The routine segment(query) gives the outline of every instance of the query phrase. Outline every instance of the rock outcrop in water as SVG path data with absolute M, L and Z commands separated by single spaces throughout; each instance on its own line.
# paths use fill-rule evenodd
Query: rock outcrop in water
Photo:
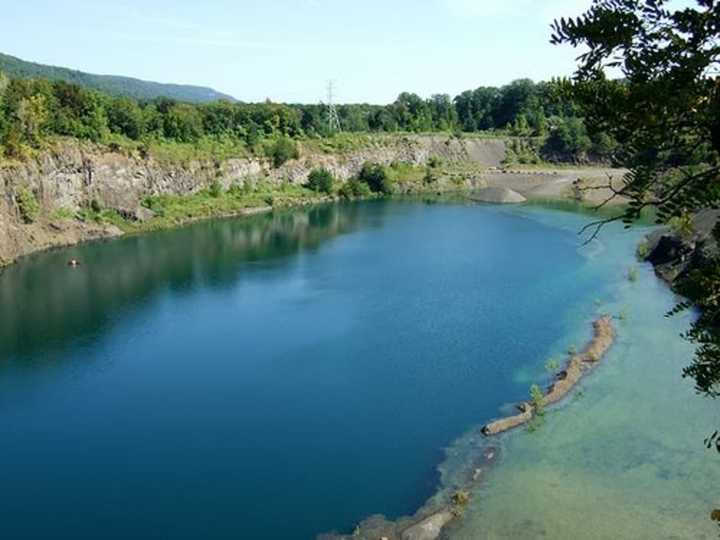
M 653 264 L 656 274 L 662 279 L 671 285 L 675 284 L 694 268 L 700 268 L 710 263 L 713 258 L 718 254 L 718 246 L 712 234 L 712 230 L 716 225 L 720 216 L 720 210 L 704 210 L 695 215 L 692 222 L 692 233 L 685 236 L 667 229 L 658 230 L 648 236 L 644 256 L 647 261 Z
M 542 404 L 546 406 L 557 402 L 567 395 L 585 374 L 589 370 L 600 361 L 613 343 L 615 334 L 610 316 L 604 316 L 593 323 L 593 337 L 582 352 L 571 356 L 565 368 L 557 375 L 556 379 L 546 392 Z M 486 425 L 481 429 L 484 435 L 493 435 L 501 433 L 528 423 L 533 418 L 534 408 L 530 403 L 523 403 L 519 406 L 520 414 L 497 420 Z

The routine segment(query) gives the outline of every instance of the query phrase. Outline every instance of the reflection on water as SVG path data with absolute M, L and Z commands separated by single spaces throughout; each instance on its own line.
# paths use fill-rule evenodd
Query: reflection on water
M 259 215 L 241 219 L 204 222 L 174 230 L 85 245 L 30 257 L 4 270 L 0 278 L 0 360 L 16 359 L 18 367 L 28 367 L 49 358 L 49 351 L 86 336 L 98 335 L 126 310 L 147 301 L 155 294 L 167 290 L 179 292 L 200 287 L 219 289 L 232 285 L 243 278 L 243 265 L 255 261 L 287 256 L 317 247 L 327 240 L 357 228 L 358 208 L 353 206 L 324 205 L 309 209 Z M 75 257 L 83 263 L 77 268 L 69 268 L 66 262 Z M 41 351 L 45 353 L 40 358 L 34 355 Z
M 713 419 L 713 404 L 694 397 L 678 376 L 690 350 L 677 335 L 685 323 L 661 317 L 673 298 L 645 267 L 643 279 L 631 284 L 625 277 L 640 233 L 609 229 L 607 242 L 581 248 L 576 232 L 588 217 L 539 209 L 390 201 L 323 207 L 193 225 L 184 229 L 87 245 L 28 258 L 0 274 L 0 538 L 168 538 L 306 538 L 334 529 L 346 530 L 374 512 L 394 517 L 411 513 L 441 485 L 450 488 L 466 480 L 483 442 L 473 425 L 488 421 L 507 403 L 526 398 L 529 383 L 543 378 L 545 360 L 589 339 L 590 323 L 599 311 L 628 312 L 617 346 L 568 406 L 550 414 L 544 428 L 532 435 L 520 431 L 499 439 L 501 463 L 491 474 L 454 532 L 458 538 L 700 538 L 713 532 L 706 519 L 720 475 L 700 443 Z M 84 263 L 76 270 L 65 265 L 72 256 Z M 447 446 L 447 459 L 436 469 Z

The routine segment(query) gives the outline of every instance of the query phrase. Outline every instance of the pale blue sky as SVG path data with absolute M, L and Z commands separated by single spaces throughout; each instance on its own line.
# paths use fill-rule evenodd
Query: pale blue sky
M 482 85 L 500 85 L 524 76 L 539 80 L 572 73 L 576 50 L 549 45 L 550 23 L 554 17 L 581 13 L 591 0 L 301 0 L 209 0 L 203 1 L 173 0 L 144 1 L 138 0 L 0 0 L 0 51 L 33 61 L 70 67 L 96 73 L 108 73 L 161 81 L 207 85 L 248 102 L 270 98 L 277 101 L 316 102 L 323 97 L 327 79 L 335 80 L 339 102 L 388 103 L 405 89 L 426 97 L 434 93 L 455 93 Z

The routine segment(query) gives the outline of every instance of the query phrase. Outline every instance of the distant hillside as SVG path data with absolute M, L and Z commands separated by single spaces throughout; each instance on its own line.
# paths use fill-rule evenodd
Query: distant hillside
M 103 91 L 113 95 L 132 97 L 136 99 L 151 99 L 159 97 L 165 97 L 188 102 L 200 103 L 224 99 L 235 101 L 234 98 L 210 88 L 190 85 L 166 84 L 119 76 L 91 74 L 65 68 L 45 65 L 24 61 L 15 57 L 0 53 L 0 70 L 10 76 L 17 78 L 40 78 L 58 80 L 62 80 Z

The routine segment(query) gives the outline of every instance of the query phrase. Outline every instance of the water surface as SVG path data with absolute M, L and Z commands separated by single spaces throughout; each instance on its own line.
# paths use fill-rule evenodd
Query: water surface
M 439 485 L 438 465 L 463 433 L 497 414 L 502 404 L 524 398 L 531 382 L 543 377 L 543 361 L 563 347 L 584 341 L 601 302 L 615 310 L 629 257 L 630 235 L 603 265 L 602 244 L 582 248 L 575 230 L 584 218 L 554 211 L 398 201 L 332 206 L 194 225 L 180 230 L 87 245 L 30 257 L 0 275 L 0 536 L 10 538 L 307 538 L 332 529 L 348 530 L 365 516 L 378 512 L 394 517 L 413 512 Z M 495 508 L 512 513 L 502 496 L 524 491 L 537 506 L 532 519 L 544 522 L 546 498 L 519 485 L 509 486 L 500 471 L 528 470 L 544 449 L 508 438 L 507 461 L 492 479 L 494 497 L 473 507 L 459 534 L 471 538 Z M 687 353 L 673 328 L 665 328 L 653 308 L 668 305 L 668 296 L 649 275 L 636 290 L 644 304 L 653 333 Z M 679 453 L 700 450 L 696 439 L 709 424 L 701 421 L 674 437 Z M 586 446 L 566 448 L 580 471 L 588 447 L 599 454 L 589 419 L 581 423 Z M 571 426 L 554 420 L 537 439 L 558 446 L 563 439 L 550 436 L 556 425 Z M 678 368 L 667 366 L 661 384 L 658 393 L 677 382 Z M 653 455 L 645 439 L 637 439 L 637 461 Z M 642 329 L 633 326 L 643 319 L 633 311 L 625 344 Z M 610 394 L 616 386 L 606 374 L 594 383 Z M 653 405 L 635 409 L 643 419 L 655 418 Z M 495 536 L 513 538 L 515 520 Z M 77 270 L 64 266 L 71 256 L 83 261 Z M 551 445 L 547 450 L 558 461 L 565 451 Z M 601 444 L 628 446 L 615 435 Z M 641 355 L 642 341 L 626 354 Z M 605 371 L 623 369 L 616 359 Z

